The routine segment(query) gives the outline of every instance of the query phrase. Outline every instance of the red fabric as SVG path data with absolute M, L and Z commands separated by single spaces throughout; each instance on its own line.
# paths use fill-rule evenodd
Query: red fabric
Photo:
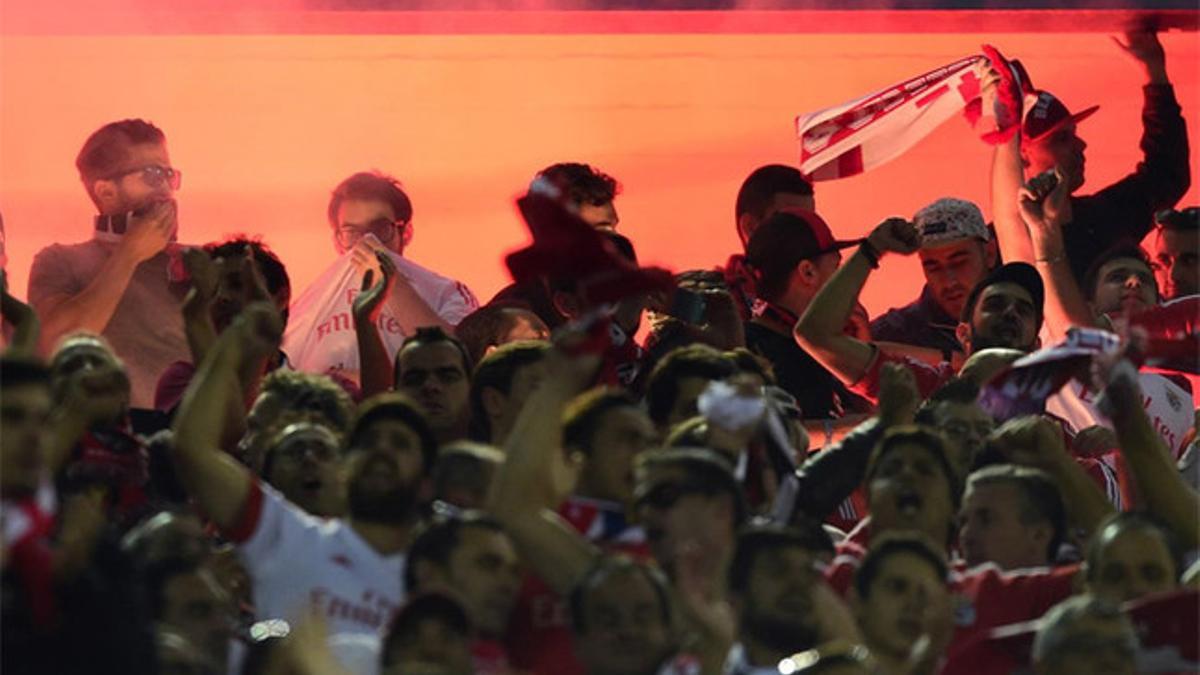
M 175 409 L 181 401 L 185 391 L 196 371 L 195 365 L 189 361 L 180 360 L 173 363 L 160 375 L 154 395 L 154 409 L 164 412 L 169 412 Z
M 850 390 L 868 399 L 873 403 L 877 403 L 881 369 L 885 363 L 893 363 L 906 366 L 913 372 L 921 397 L 926 398 L 955 375 L 955 371 L 949 362 L 943 362 L 935 366 L 909 357 L 890 354 L 880 350 L 872 363 L 859 381 L 849 386 Z
M 526 574 L 510 621 L 506 642 L 512 664 L 517 668 L 539 675 L 584 675 L 583 667 L 575 656 L 567 601 L 552 590 L 538 577 L 532 574 Z M 608 551 L 623 553 L 642 558 L 650 556 L 644 541 L 623 542 L 620 537 L 629 530 L 616 530 L 614 523 L 622 522 L 623 518 L 607 518 L 610 514 L 602 505 L 586 500 L 570 499 L 560 507 L 559 514 L 578 532 Z
M 263 496 L 262 489 L 257 480 L 251 480 L 250 488 L 237 521 L 234 525 L 224 530 L 223 535 L 235 544 L 240 544 L 251 538 L 257 529 L 263 511 Z
M 16 512 L 25 520 L 25 526 L 16 535 L 14 541 L 5 541 L 10 559 L 9 565 L 20 580 L 26 592 L 34 624 L 41 628 L 49 628 L 56 620 L 56 608 L 53 581 L 52 553 L 49 542 L 55 523 L 53 514 L 44 510 L 35 496 L 4 503 L 4 510 Z M 6 523 L 6 535 L 10 534 Z
M 506 648 L 501 642 L 493 639 L 480 638 L 475 640 L 471 646 L 472 659 L 474 668 L 475 675 L 510 675 L 511 669 Z
M 642 268 L 621 256 L 612 242 L 550 196 L 536 192 L 531 192 L 517 200 L 518 209 L 528 225 L 534 239 L 531 246 L 506 255 L 505 262 L 517 284 L 545 278 L 577 281 L 579 294 L 591 305 L 615 302 L 637 294 L 670 290 L 675 286 L 671 273 L 661 268 Z

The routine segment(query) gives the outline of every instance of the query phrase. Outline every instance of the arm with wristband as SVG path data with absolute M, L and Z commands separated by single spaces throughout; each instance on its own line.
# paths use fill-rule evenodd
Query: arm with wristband
M 879 350 L 878 345 L 846 335 L 843 330 L 853 310 L 871 269 L 877 268 L 881 257 L 888 252 L 913 253 L 919 245 L 916 228 L 902 218 L 889 218 L 876 227 L 853 255 L 849 257 L 818 292 L 796 325 L 794 335 L 798 343 L 826 368 L 847 384 L 854 384 L 868 371 Z

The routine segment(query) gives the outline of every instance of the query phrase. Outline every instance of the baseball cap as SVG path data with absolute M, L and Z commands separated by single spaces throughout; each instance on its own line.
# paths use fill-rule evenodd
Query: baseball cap
M 954 198 L 942 198 L 920 209 L 913 217 L 914 226 L 918 229 L 922 248 L 930 248 L 973 238 L 987 242 L 991 238 L 980 209 L 972 202 Z
M 1032 265 L 1022 262 L 1011 262 L 1000 266 L 993 270 L 972 289 L 965 304 L 961 318 L 963 322 L 969 323 L 973 314 L 973 310 L 979 297 L 985 289 L 998 283 L 1007 282 L 1014 283 L 1023 288 L 1029 293 L 1034 303 L 1038 317 L 1037 323 L 1040 326 L 1044 311 L 1045 288 L 1041 277 Z
M 1059 99 L 1049 92 L 1039 90 L 1025 98 L 1025 112 L 1022 124 L 1022 141 L 1035 141 L 1047 136 L 1070 122 L 1078 123 L 1090 116 L 1098 110 L 1099 106 L 1095 105 L 1073 114 L 1067 108 Z
M 757 227 L 746 246 L 746 258 L 749 263 L 762 270 L 773 267 L 792 269 L 802 260 L 815 258 L 826 253 L 857 245 L 863 240 L 837 240 L 826 222 L 815 212 L 797 208 L 791 208 L 775 212 Z

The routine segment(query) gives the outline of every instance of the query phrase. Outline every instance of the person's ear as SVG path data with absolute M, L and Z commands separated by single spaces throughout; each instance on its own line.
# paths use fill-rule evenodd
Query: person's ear
M 996 266 L 999 256 L 997 238 L 994 236 L 984 243 L 984 254 L 986 269 L 991 270 Z
M 91 191 L 94 201 L 103 213 L 107 213 L 116 206 L 119 201 L 119 190 L 116 181 L 108 179 L 96 179 L 91 184 Z
M 401 251 L 409 246 L 413 236 L 413 226 L 410 220 L 399 225 L 399 239 Z
M 965 322 L 960 322 L 957 326 L 955 330 L 956 337 L 963 346 L 965 354 L 971 354 L 970 340 L 971 334 L 971 329 L 969 324 Z
M 738 217 L 737 224 L 737 231 L 744 250 L 747 246 L 754 226 L 754 219 L 752 215 L 748 213 L 743 213 Z
M 571 319 L 578 317 L 581 313 L 582 308 L 576 295 L 562 291 L 553 291 L 551 298 L 552 303 L 557 311 L 566 318 Z

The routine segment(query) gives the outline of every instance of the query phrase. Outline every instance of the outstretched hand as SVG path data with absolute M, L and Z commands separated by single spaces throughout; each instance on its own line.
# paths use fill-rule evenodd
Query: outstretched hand
M 1160 74 L 1165 82 L 1165 52 L 1161 43 L 1158 38 L 1156 27 L 1147 22 L 1141 22 L 1130 25 L 1126 28 L 1123 41 L 1115 36 L 1111 39 L 1124 52 L 1143 65 L 1152 80 Z

